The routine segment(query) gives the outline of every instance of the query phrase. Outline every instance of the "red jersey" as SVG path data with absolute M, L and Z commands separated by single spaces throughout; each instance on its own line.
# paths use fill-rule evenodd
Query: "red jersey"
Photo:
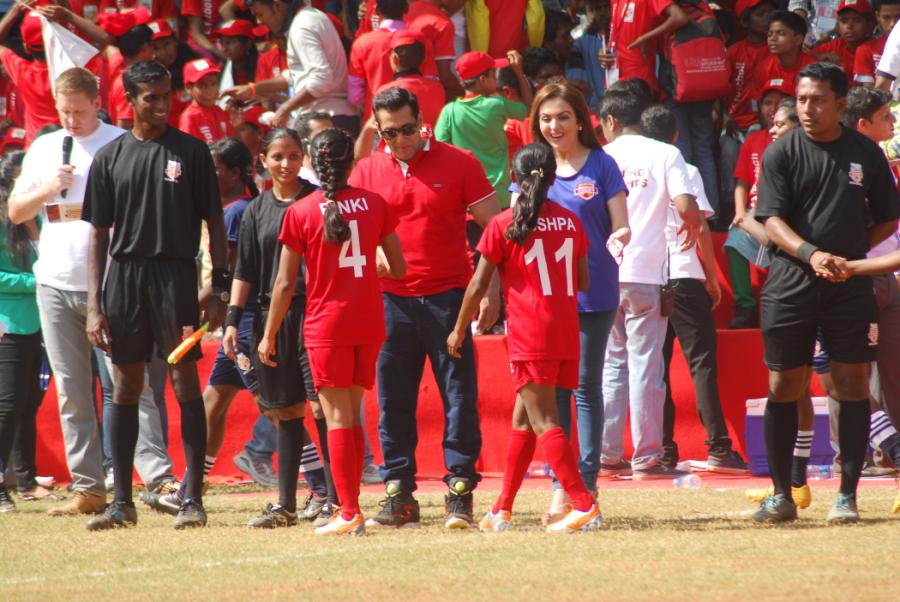
M 824 55 L 836 55 L 840 60 L 840 65 L 846 73 L 852 86 L 854 79 L 854 72 L 855 50 L 851 50 L 843 38 L 840 37 L 817 46 L 810 51 L 811 56 L 818 58 Z
M 620 80 L 636 77 L 643 79 L 655 89 L 658 88 L 655 59 L 657 40 L 651 41 L 650 60 L 645 57 L 639 48 L 628 49 L 628 46 L 640 36 L 658 25 L 665 10 L 673 4 L 672 0 L 613 0 L 610 38 L 612 46 L 617 56 L 617 63 Z
M 441 111 L 446 103 L 446 93 L 441 83 L 434 79 L 424 77 L 418 74 L 411 74 L 402 76 L 387 83 L 376 89 L 375 94 L 392 87 L 400 87 L 408 90 L 418 98 L 420 113 L 424 124 L 433 128 L 436 124 Z M 371 102 L 367 102 L 367 107 L 371 110 Z
M 122 77 L 126 65 L 121 61 L 118 66 L 110 74 L 110 80 L 109 103 L 108 110 L 111 120 L 114 125 L 118 125 L 118 121 L 122 120 L 126 121 L 133 120 L 133 111 L 131 106 L 127 100 Z
M 731 89 L 728 99 L 729 104 L 728 111 L 732 119 L 740 129 L 745 130 L 757 122 L 758 118 L 757 112 L 753 109 L 753 104 L 750 94 L 750 85 L 754 69 L 759 64 L 768 56 L 768 47 L 764 40 L 761 44 L 749 44 L 745 39 L 728 47 L 726 57 L 730 73 Z
M 128 12 L 140 6 L 145 6 L 150 14 L 152 19 L 174 19 L 178 17 L 178 9 L 175 0 L 99 0 L 99 8 L 100 12 L 114 13 L 119 12 Z
M 742 144 L 733 174 L 736 179 L 744 180 L 750 185 L 749 196 L 749 209 L 756 208 L 758 195 L 758 184 L 762 157 L 765 150 L 773 140 L 766 130 L 758 130 L 747 136 Z
M 523 53 L 528 47 L 528 39 L 523 24 L 525 20 L 525 13 L 527 0 L 485 0 L 485 5 L 489 12 L 489 21 L 490 32 L 487 53 L 496 58 L 506 58 L 508 50 L 517 50 Z
M 50 92 L 51 88 L 47 64 L 40 61 L 27 61 L 3 46 L 0 50 L 0 62 L 14 85 L 25 108 L 24 119 L 26 134 L 26 144 L 30 144 L 38 130 L 46 125 L 58 123 L 59 118 L 54 99 Z
M 375 193 L 357 188 L 344 188 L 335 195 L 340 214 L 349 225 L 351 238 L 343 243 L 325 242 L 323 214 L 328 202 L 320 190 L 292 204 L 285 214 L 279 241 L 306 258 L 306 310 L 303 327 L 304 343 L 307 347 L 339 347 L 381 343 L 385 338 L 384 310 L 376 269 L 376 250 L 383 238 L 395 230 L 397 221 L 387 202 Z
M 781 79 L 788 88 L 795 89 L 798 74 L 804 67 L 817 61 L 811 56 L 804 53 L 792 68 L 783 68 L 775 55 L 770 54 L 756 67 L 750 89 L 750 97 L 755 103 L 759 101 L 765 88 L 771 80 Z
M 207 144 L 211 144 L 232 135 L 232 128 L 228 114 L 221 108 L 215 105 L 208 107 L 201 107 L 194 99 L 180 115 L 178 129 L 199 139 Z
M 198 16 L 202 18 L 203 22 L 203 31 L 208 37 L 219 20 L 219 10 L 222 0 L 182 0 L 181 9 L 182 16 Z
M 407 274 L 404 280 L 384 279 L 381 286 L 385 292 L 401 296 L 426 296 L 457 288 L 466 288 L 472 273 L 472 265 L 467 256 L 466 215 L 468 208 L 495 194 L 481 164 L 472 153 L 431 139 L 409 164 L 402 164 L 387 152 L 376 152 L 357 163 L 350 177 L 349 185 L 380 192 L 400 220 L 397 231 L 407 263 Z
M 181 90 L 173 90 L 171 97 L 172 100 L 169 115 L 167 121 L 168 125 L 177 129 L 179 128 L 179 123 L 182 112 L 191 104 L 193 100 L 191 94 L 182 88 Z
M 390 63 L 391 50 L 390 43 L 393 32 L 383 29 L 379 29 L 356 38 L 352 46 L 348 63 L 348 75 L 359 78 L 365 81 L 365 95 L 363 103 L 363 122 L 367 121 L 371 114 L 371 106 L 374 92 L 393 79 L 393 70 Z
M 880 60 L 883 53 L 888 36 L 881 36 L 881 37 L 869 40 L 857 48 L 854 56 L 853 71 L 853 76 L 856 83 L 863 84 L 874 84 L 877 65 Z
M 4 77 L 0 78 L 0 121 L 8 121 L 12 127 L 17 127 L 21 128 L 24 122 L 24 108 L 19 100 L 15 87 L 11 81 Z
M 508 158 L 511 162 L 516 152 L 523 146 L 531 143 L 530 118 L 522 120 L 507 119 L 504 127 L 507 139 L 508 147 Z
M 359 21 L 359 25 L 355 35 L 357 37 L 369 32 L 374 31 L 377 26 L 377 21 L 380 21 L 380 17 L 376 14 L 375 10 L 376 0 L 365 0 L 363 4 L 364 8 L 364 16 Z
M 588 241 L 581 222 L 574 213 L 547 199 L 541 207 L 536 228 L 522 245 L 506 239 L 505 233 L 513 219 L 513 209 L 507 209 L 493 219 L 483 233 L 477 248 L 487 260 L 498 266 L 507 309 L 507 344 L 510 361 L 579 359 L 579 323 L 577 307 L 577 261 L 587 255 Z
M 283 71 L 287 69 L 287 56 L 286 51 L 282 51 L 279 47 L 274 46 L 268 50 L 259 54 L 257 62 L 255 81 L 259 82 L 279 76 Z
M 455 34 L 455 27 L 450 19 L 437 5 L 421 0 L 410 2 L 408 11 L 404 16 L 404 21 L 411 32 L 418 33 L 426 39 L 426 56 L 421 68 L 422 74 L 429 76 L 437 74 L 435 60 L 453 60 L 456 56 L 454 40 Z

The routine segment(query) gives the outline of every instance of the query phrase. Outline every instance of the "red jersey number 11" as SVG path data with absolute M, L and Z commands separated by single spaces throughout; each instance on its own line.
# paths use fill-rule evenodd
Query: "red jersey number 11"
M 544 250 L 543 239 L 536 239 L 532 247 L 524 257 L 526 266 L 536 261 L 543 295 L 548 296 L 553 294 L 549 275 L 548 266 Z M 565 261 L 565 266 L 567 292 L 567 296 L 574 296 L 574 291 L 572 269 L 574 243 L 572 238 L 566 238 L 554 255 L 556 262 Z
M 350 230 L 351 236 L 349 240 L 344 241 L 339 255 L 339 268 L 352 268 L 355 278 L 363 278 L 363 268 L 367 263 L 366 257 L 360 253 L 360 245 L 358 224 L 357 220 L 351 220 L 348 225 Z

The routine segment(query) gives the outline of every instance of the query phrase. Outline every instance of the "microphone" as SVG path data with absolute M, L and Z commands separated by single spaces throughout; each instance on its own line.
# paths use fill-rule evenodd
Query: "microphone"
M 62 165 L 70 165 L 71 156 L 73 145 L 73 140 L 72 136 L 64 136 L 62 144 Z M 67 190 L 63 190 L 61 193 L 61 197 L 64 198 L 66 197 Z

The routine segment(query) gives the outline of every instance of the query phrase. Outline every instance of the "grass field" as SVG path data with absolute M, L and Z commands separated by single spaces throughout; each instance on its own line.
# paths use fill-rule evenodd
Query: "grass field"
M 823 520 L 835 490 L 815 489 L 813 506 L 793 526 L 763 527 L 750 523 L 741 489 L 714 490 L 705 487 L 699 490 L 635 489 L 601 492 L 601 506 L 606 517 L 601 531 L 570 536 L 548 535 L 539 530 L 539 516 L 547 504 L 548 493 L 533 490 L 521 492 L 511 532 L 486 536 L 476 532 L 446 532 L 442 527 L 442 496 L 436 492 L 419 494 L 424 524 L 420 530 L 374 531 L 359 539 L 323 539 L 314 537 L 308 525 L 278 531 L 253 531 L 243 526 L 272 496 L 237 494 L 218 487 L 205 497 L 211 527 L 191 532 L 174 532 L 170 518 L 139 506 L 139 524 L 135 529 L 97 533 L 86 532 L 83 518 L 51 518 L 44 514 L 51 503 L 21 502 L 17 513 L 0 515 L 0 600 L 103 599 L 107 600 L 162 599 L 256 600 L 261 599 L 344 600 L 651 600 L 900 600 L 900 578 L 895 568 L 900 549 L 900 515 L 888 514 L 896 490 L 889 486 L 860 492 L 861 525 L 828 527 Z M 476 499 L 476 511 L 483 512 L 496 494 L 485 490 Z M 364 511 L 375 512 L 378 498 L 370 493 L 362 498 Z

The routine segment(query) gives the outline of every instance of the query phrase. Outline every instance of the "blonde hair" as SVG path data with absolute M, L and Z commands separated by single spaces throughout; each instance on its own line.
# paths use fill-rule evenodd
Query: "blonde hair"
M 68 69 L 58 76 L 54 83 L 55 85 L 55 94 L 71 94 L 80 92 L 84 94 L 91 100 L 97 99 L 99 92 L 97 79 L 94 74 L 85 69 L 76 67 Z

